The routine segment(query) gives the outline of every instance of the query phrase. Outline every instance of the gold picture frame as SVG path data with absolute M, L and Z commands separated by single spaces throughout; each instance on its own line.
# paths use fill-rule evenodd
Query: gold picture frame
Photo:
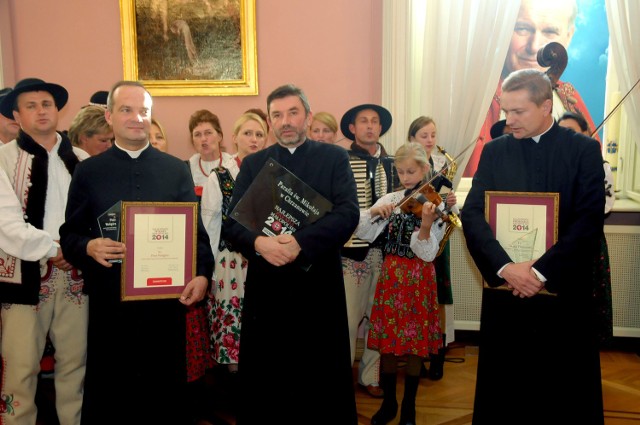
M 122 35 L 124 79 L 143 82 L 153 96 L 233 96 L 258 95 L 255 0 L 185 0 L 178 2 L 167 0 L 120 0 L 121 29 Z

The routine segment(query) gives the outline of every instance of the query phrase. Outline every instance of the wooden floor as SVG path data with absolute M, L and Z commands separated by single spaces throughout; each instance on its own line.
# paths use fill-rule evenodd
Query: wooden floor
M 441 425 L 464 425 L 471 424 L 477 362 L 478 346 L 472 342 L 463 342 L 458 341 L 449 345 L 446 358 L 444 378 L 439 381 L 421 380 L 416 402 L 418 424 Z M 616 339 L 610 348 L 601 350 L 601 363 L 606 425 L 640 425 L 640 342 L 636 339 Z M 359 425 L 368 425 L 372 416 L 379 408 L 381 400 L 370 397 L 363 389 L 355 384 L 359 421 Z M 234 416 L 227 410 L 213 411 L 211 421 L 202 421 L 197 425 L 235 425 Z M 219 388 L 210 388 L 212 398 L 216 400 L 213 404 L 224 407 L 228 395 L 221 393 Z M 397 390 L 398 399 L 401 400 L 404 386 L 404 372 L 400 369 Z M 52 425 L 58 422 L 42 420 L 37 425 Z M 357 371 L 357 363 L 354 367 L 354 384 Z M 395 425 L 399 419 L 399 415 L 391 424 Z M 215 379 L 211 379 L 210 385 L 215 386 Z
M 471 425 L 477 363 L 477 346 L 454 344 L 448 350 L 444 378 L 439 381 L 421 380 L 416 401 L 418 424 L 441 425 Z M 635 352 L 616 350 L 602 350 L 601 355 L 601 364 L 606 425 L 640 425 L 640 356 Z M 360 425 L 368 425 L 372 416 L 380 406 L 381 401 L 370 397 L 364 390 L 358 387 L 356 394 Z M 397 394 L 400 401 L 404 385 L 401 372 L 398 381 Z M 391 424 L 396 424 L 400 415 Z

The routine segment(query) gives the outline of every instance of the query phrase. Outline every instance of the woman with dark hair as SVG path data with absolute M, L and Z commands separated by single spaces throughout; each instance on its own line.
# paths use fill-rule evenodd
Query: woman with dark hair
M 223 139 L 223 134 L 218 116 L 207 110 L 198 110 L 192 114 L 189 120 L 189 129 L 191 141 L 196 151 L 196 153 L 187 161 L 189 165 L 198 197 L 202 196 L 202 189 L 213 169 L 219 166 L 223 166 L 227 168 L 235 165 L 235 161 L 231 155 L 221 150 L 221 143 Z

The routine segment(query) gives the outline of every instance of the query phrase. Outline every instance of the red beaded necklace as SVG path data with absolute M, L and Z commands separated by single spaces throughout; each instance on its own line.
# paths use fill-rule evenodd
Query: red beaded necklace
M 204 176 L 207 177 L 211 174 L 206 172 L 205 171 L 202 165 L 202 157 L 200 154 L 199 161 L 199 167 Z M 220 151 L 219 160 L 219 166 L 222 166 L 222 151 Z

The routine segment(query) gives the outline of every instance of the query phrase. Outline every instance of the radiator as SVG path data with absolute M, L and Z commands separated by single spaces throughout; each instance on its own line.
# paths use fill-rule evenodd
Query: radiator
M 640 337 L 640 249 L 640 226 L 623 226 L 611 225 L 604 228 L 609 250 L 612 284 L 613 312 L 614 336 L 627 337 Z M 455 329 L 464 330 L 479 330 L 482 289 L 482 278 L 466 248 L 463 232 L 457 228 L 450 237 L 451 245 L 451 274 L 454 298 L 454 319 Z

